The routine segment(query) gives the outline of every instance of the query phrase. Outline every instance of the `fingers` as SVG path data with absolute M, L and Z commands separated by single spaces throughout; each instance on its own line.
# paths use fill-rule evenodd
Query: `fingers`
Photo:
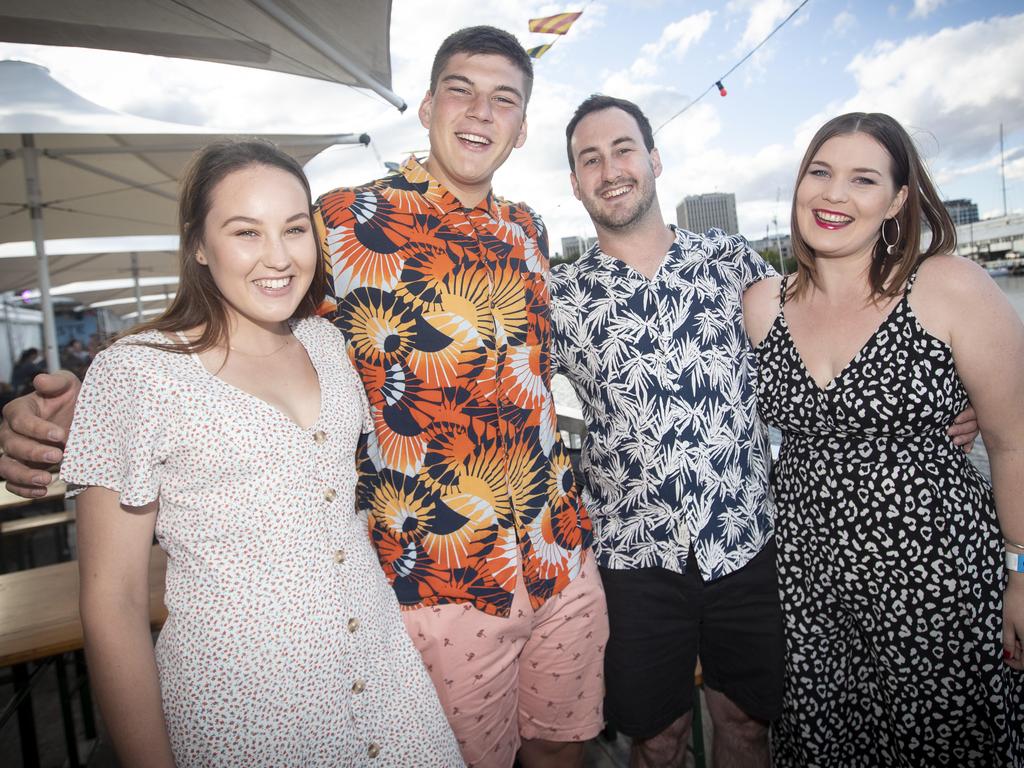
M 67 392 L 74 386 L 78 384 L 77 378 L 70 371 L 60 370 L 53 374 L 45 373 L 38 374 L 33 380 L 33 385 L 37 393 L 45 397 L 51 397 L 58 396 Z
M 66 438 L 66 432 L 58 425 L 39 416 L 38 407 L 33 395 L 28 395 L 17 399 L 8 404 L 3 411 L 5 426 L 0 432 L 0 447 L 6 453 L 12 454 L 16 459 L 22 459 L 46 462 L 47 458 L 31 456 L 17 450 L 24 451 L 23 442 L 17 442 L 18 448 L 13 447 L 17 438 L 28 439 L 40 443 L 55 443 L 62 444 Z M 60 458 L 58 450 L 58 462 Z
M 27 465 L 16 461 L 5 455 L 0 457 L 0 476 L 7 480 L 6 486 L 8 490 L 17 495 L 29 498 L 39 497 L 45 495 L 47 487 L 54 477 L 45 467 Z

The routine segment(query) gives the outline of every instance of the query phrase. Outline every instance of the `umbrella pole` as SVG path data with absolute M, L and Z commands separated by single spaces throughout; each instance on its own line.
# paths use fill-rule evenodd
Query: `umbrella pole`
M 52 373 L 58 370 L 60 366 L 57 348 L 55 324 L 47 255 L 44 242 L 41 197 L 38 167 L 38 152 L 32 134 L 22 134 L 22 140 L 24 167 L 34 242 L 38 263 L 38 275 L 43 316 L 43 340 L 47 370 Z
M 131 252 L 131 272 L 134 283 L 134 290 L 137 315 L 136 322 L 142 322 L 143 302 L 140 281 L 140 273 L 138 259 L 138 254 L 135 252 Z

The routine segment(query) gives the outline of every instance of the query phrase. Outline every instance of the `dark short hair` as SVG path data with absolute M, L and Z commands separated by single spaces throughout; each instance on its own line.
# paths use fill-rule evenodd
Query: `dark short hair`
M 797 215 L 797 192 L 816 154 L 827 141 L 836 136 L 863 133 L 877 141 L 890 157 L 893 182 L 897 190 L 903 186 L 908 188 L 907 199 L 895 217 L 898 226 L 899 238 L 892 255 L 888 254 L 886 245 L 881 236 L 877 240 L 869 273 L 869 282 L 874 298 L 893 298 L 900 295 L 908 278 L 921 261 L 933 255 L 952 253 L 956 246 L 956 228 L 911 137 L 898 121 L 884 113 L 851 112 L 831 119 L 820 128 L 811 140 L 799 167 L 794 192 L 791 219 L 792 246 L 797 262 L 797 274 L 789 289 L 789 295 L 799 295 L 816 283 L 814 254 L 801 233 Z M 932 233 L 927 250 L 921 253 L 922 223 L 926 223 Z M 896 239 L 897 226 L 890 226 L 888 237 Z M 887 219 L 881 227 L 886 229 Z
M 608 109 L 615 108 L 622 110 L 634 118 L 641 132 L 645 146 L 649 153 L 655 147 L 652 128 L 650 122 L 639 107 L 633 102 L 623 99 L 600 94 L 592 94 L 579 105 L 566 128 L 566 148 L 570 169 L 575 172 L 575 160 L 572 153 L 571 144 L 572 137 L 578 124 L 583 118 L 592 113 Z
M 461 53 L 469 55 L 499 55 L 507 59 L 523 73 L 525 84 L 524 100 L 528 103 L 532 90 L 534 75 L 532 61 L 516 37 L 508 32 L 491 26 L 481 25 L 461 29 L 448 36 L 441 45 L 435 55 L 431 71 L 430 84 L 431 93 L 436 91 L 439 79 L 450 59 L 455 55 Z

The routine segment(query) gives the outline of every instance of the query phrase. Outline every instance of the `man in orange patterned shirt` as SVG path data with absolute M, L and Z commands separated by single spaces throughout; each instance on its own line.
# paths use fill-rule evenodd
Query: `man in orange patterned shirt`
M 518 752 L 523 766 L 582 765 L 582 743 L 602 728 L 603 652 L 608 630 L 604 598 L 589 549 L 591 525 L 575 489 L 568 455 L 558 435 L 551 385 L 547 236 L 542 220 L 527 207 L 504 202 L 490 191 L 493 173 L 527 137 L 525 112 L 532 84 L 532 63 L 514 36 L 489 26 L 456 31 L 439 48 L 419 115 L 430 136 L 430 156 L 422 164 L 411 158 L 399 172 L 361 187 L 338 189 L 322 196 L 316 206 L 316 222 L 332 284 L 327 309 L 349 341 L 350 353 L 368 392 L 374 427 L 361 454 L 357 507 L 367 512 L 372 539 L 403 607 L 406 623 L 434 681 L 469 765 L 510 766 Z

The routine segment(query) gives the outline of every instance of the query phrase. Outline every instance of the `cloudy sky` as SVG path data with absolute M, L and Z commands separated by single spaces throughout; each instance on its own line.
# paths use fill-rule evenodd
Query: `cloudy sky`
M 411 105 L 404 115 L 371 93 L 306 79 L 218 65 L 98 51 L 0 44 L 0 58 L 18 58 L 46 65 L 57 80 L 95 102 L 119 111 L 224 130 L 368 132 L 375 148 L 341 148 L 309 166 L 315 193 L 382 175 L 382 161 L 401 161 L 409 152 L 426 149 L 426 137 L 414 110 L 426 89 L 433 52 L 448 33 L 465 25 L 488 23 L 513 31 L 527 47 L 555 39 L 527 32 L 527 18 L 584 8 L 583 16 L 536 65 L 536 82 L 528 113 L 529 138 L 497 174 L 494 188 L 506 198 L 529 201 L 548 221 L 554 253 L 562 236 L 593 234 L 593 228 L 569 187 L 563 129 L 577 103 L 597 91 L 636 100 L 658 127 L 729 69 L 797 6 L 800 0 L 734 0 L 718 3 L 683 0 L 611 0 L 563 4 L 485 0 L 394 0 L 391 32 L 394 90 Z M 763 49 L 726 80 L 727 98 L 713 91 L 656 135 L 665 170 L 658 193 L 667 220 L 675 221 L 674 207 L 684 195 L 721 190 L 737 194 L 740 230 L 750 238 L 763 237 L 774 217 L 785 232 L 796 165 L 813 131 L 829 117 L 850 110 L 887 111 L 911 129 L 945 197 L 973 197 L 984 217 L 1003 213 L 999 166 L 999 125 L 1005 130 L 1007 203 L 1010 210 L 1024 211 L 1024 16 L 1018 3 L 977 0 L 811 0 Z

